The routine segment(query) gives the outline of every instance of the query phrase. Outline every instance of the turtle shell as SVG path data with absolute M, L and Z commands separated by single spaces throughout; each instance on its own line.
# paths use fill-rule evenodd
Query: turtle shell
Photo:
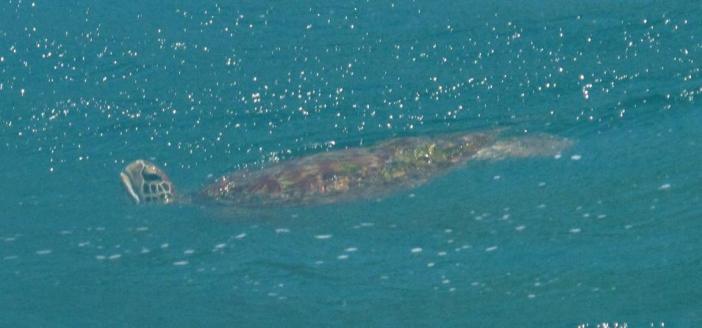
M 200 192 L 198 199 L 225 205 L 241 207 L 286 206 L 333 203 L 337 201 L 364 198 L 379 197 L 394 191 L 419 185 L 431 178 L 465 162 L 479 150 L 494 142 L 496 133 L 473 133 L 426 137 L 393 139 L 368 148 L 355 148 L 318 154 L 282 163 L 257 171 L 240 171 L 220 178 Z

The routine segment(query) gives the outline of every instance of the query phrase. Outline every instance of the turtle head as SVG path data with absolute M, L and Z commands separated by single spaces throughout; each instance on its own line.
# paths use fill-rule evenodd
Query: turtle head
M 126 166 L 120 174 L 121 180 L 131 198 L 138 204 L 145 203 L 160 203 L 165 204 L 172 203 L 175 198 L 175 190 L 173 184 L 163 170 L 162 170 L 154 164 L 148 161 L 139 159 Z

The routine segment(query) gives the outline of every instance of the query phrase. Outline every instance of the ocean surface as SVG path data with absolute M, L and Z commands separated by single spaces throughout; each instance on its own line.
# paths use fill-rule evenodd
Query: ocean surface
M 87 1 L 4 0 L 0 5 L 0 327 L 302 327 L 317 326 L 394 327 L 693 327 L 702 325 L 702 94 L 702 7 L 698 1 L 140 1 Z M 219 176 L 238 169 L 254 169 L 315 153 L 367 146 L 392 138 L 487 130 L 501 127 L 513 134 L 546 133 L 571 139 L 575 144 L 559 156 L 470 163 L 423 186 L 378 199 L 302 208 L 265 208 L 252 212 L 227 212 L 198 205 L 136 206 L 119 183 L 119 172 L 129 161 L 145 157 L 164 167 L 181 193 L 194 192 Z

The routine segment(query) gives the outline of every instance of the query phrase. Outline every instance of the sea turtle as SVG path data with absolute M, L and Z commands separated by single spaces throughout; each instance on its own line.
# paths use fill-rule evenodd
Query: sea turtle
M 121 173 L 121 180 L 133 200 L 137 203 L 182 203 L 217 204 L 234 208 L 253 208 L 271 206 L 300 206 L 312 204 L 326 204 L 338 201 L 382 196 L 394 190 L 411 188 L 422 184 L 429 179 L 472 160 L 496 160 L 512 157 L 543 156 L 556 155 L 572 143 L 567 139 L 545 134 L 533 134 L 508 137 L 501 137 L 502 129 L 482 132 L 445 134 L 431 137 L 410 137 L 393 139 L 368 147 L 352 148 L 321 153 L 279 163 L 263 169 L 237 171 L 220 177 L 200 191 L 189 195 L 177 193 L 171 181 L 162 169 L 147 160 L 139 159 L 127 165 Z

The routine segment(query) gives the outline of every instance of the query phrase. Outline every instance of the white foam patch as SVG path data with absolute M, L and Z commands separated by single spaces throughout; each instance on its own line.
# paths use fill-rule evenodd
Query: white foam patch
M 239 240 L 244 239 L 247 235 L 246 233 L 242 233 L 234 237 L 235 239 Z
M 417 254 L 422 252 L 424 250 L 420 247 L 416 247 L 411 249 L 411 253 Z
M 183 266 L 189 264 L 189 262 L 185 260 L 181 260 L 183 261 L 179 261 L 173 262 L 173 265 L 178 266 Z
M 316 235 L 313 237 L 320 240 L 324 240 L 332 238 L 332 235 L 330 234 L 325 234 L 321 235 Z
M 662 190 L 667 190 L 671 188 L 671 184 L 667 183 L 663 184 L 657 189 Z
M 492 252 L 498 249 L 498 246 L 491 246 L 489 247 L 488 247 L 484 250 L 487 252 Z
M 50 249 L 46 249 L 42 250 L 39 250 L 35 252 L 38 255 L 48 255 L 52 253 L 52 250 Z
M 376 224 L 369 222 L 363 222 L 359 224 L 354 226 L 353 228 L 356 229 L 372 227 Z
M 120 254 L 113 254 L 108 257 L 109 260 L 116 260 L 121 258 L 123 256 Z

